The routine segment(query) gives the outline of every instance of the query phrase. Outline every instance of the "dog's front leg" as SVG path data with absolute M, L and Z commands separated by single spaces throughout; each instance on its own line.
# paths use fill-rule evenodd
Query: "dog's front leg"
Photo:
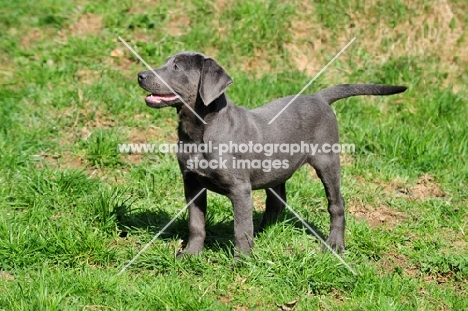
M 240 253 L 249 254 L 253 245 L 253 204 L 251 195 L 252 191 L 250 183 L 241 183 L 243 184 L 233 185 L 228 196 L 233 204 L 234 212 L 234 226 L 235 248 L 235 257 L 239 257 Z
M 206 235 L 205 226 L 205 222 L 207 203 L 207 190 L 200 186 L 196 181 L 191 178 L 184 178 L 184 190 L 187 203 L 193 200 L 194 196 L 199 196 L 188 206 L 189 214 L 189 240 L 187 246 L 184 251 L 184 253 L 191 254 L 198 254 L 204 249 L 204 242 Z

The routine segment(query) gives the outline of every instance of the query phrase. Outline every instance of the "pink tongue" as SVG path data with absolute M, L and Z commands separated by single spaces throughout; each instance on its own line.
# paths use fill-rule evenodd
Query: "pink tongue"
M 169 101 L 174 100 L 178 97 L 177 96 L 172 94 L 168 95 L 162 95 L 150 94 L 152 95 L 148 95 L 147 98 L 149 101 L 159 103 L 162 101 Z

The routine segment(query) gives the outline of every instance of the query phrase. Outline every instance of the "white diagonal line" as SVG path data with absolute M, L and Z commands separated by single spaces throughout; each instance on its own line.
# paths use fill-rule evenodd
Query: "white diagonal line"
M 280 114 L 284 112 L 293 101 L 297 99 L 298 95 L 299 96 L 322 74 L 342 53 L 355 41 L 356 37 L 354 37 L 348 44 L 339 51 L 337 55 L 333 58 L 329 62 L 309 83 L 291 100 L 288 103 L 274 118 L 270 120 L 268 124 L 272 124 L 272 123 Z
M 190 204 L 194 202 L 202 192 L 206 190 L 204 187 L 196 196 L 185 205 L 185 207 L 180 210 L 163 228 L 145 245 L 133 258 L 133 259 L 128 262 L 120 271 L 117 275 L 119 275 L 123 273 L 142 253 L 165 231 L 187 208 Z
M 299 219 L 306 228 L 310 230 L 310 232 L 316 236 L 324 246 L 328 248 L 332 253 L 334 255 L 355 275 L 357 275 L 357 273 L 343 260 L 341 256 L 334 251 L 321 237 L 315 230 L 313 230 L 311 226 L 296 212 L 273 190 L 273 189 L 269 188 L 267 189 L 272 192 L 295 216 L 295 217 Z
M 154 69 L 153 70 L 146 61 L 129 45 L 119 36 L 118 38 L 135 56 L 153 73 L 164 85 L 180 99 L 183 103 L 200 121 L 206 125 L 207 123 L 188 105 L 178 93 L 174 91 L 172 87 L 168 84 L 156 73 Z

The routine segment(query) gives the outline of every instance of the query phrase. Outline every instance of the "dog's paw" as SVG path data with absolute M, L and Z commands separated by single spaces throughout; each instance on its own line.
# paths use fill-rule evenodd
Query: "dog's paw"
M 176 254 L 175 258 L 178 260 L 182 260 L 186 255 L 183 251 L 178 251 Z
M 341 239 L 333 239 L 330 237 L 329 237 L 326 242 L 329 247 L 336 252 L 340 254 L 344 252 L 345 249 L 343 240 Z M 323 245 L 322 246 L 322 250 L 325 251 L 329 250 L 327 246 Z
M 245 263 L 249 256 L 249 255 L 242 252 L 234 251 L 233 260 L 231 264 L 230 263 L 230 268 L 233 269 L 241 267 L 243 267 Z

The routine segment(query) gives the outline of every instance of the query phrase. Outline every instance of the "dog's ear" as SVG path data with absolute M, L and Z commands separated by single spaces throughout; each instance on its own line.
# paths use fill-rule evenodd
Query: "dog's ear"
M 233 81 L 223 68 L 212 58 L 204 58 L 203 65 L 201 72 L 200 84 L 199 91 L 201 98 L 206 106 L 207 106 L 222 94 L 226 89 Z

